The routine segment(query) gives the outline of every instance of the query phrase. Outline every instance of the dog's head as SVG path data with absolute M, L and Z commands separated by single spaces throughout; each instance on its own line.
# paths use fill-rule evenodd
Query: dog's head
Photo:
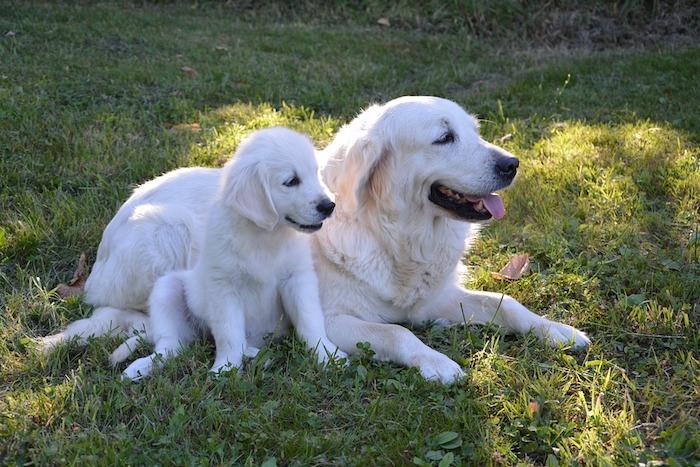
M 327 159 L 323 172 L 324 180 L 335 194 L 341 210 L 353 211 L 369 203 L 380 209 L 423 210 L 471 222 L 504 217 L 505 209 L 499 196 L 493 192 L 509 186 L 517 173 L 518 161 L 512 154 L 483 140 L 479 134 L 477 121 L 454 102 L 441 98 L 408 96 L 393 100 L 383 105 L 370 107 L 341 129 L 337 137 L 324 152 Z
M 312 232 L 321 228 L 323 222 L 333 211 L 335 206 L 325 185 L 320 181 L 316 154 L 312 143 L 308 137 L 289 129 L 280 126 L 254 132 L 242 142 L 233 158 L 225 166 L 220 195 L 224 203 L 265 230 L 272 230 L 281 225 L 287 225 L 303 232 Z

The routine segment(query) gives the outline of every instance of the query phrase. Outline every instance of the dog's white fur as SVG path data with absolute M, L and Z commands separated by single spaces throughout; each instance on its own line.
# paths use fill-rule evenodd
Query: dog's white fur
M 151 319 L 151 338 L 155 345 L 155 353 L 134 362 L 125 369 L 124 377 L 138 379 L 151 373 L 154 366 L 176 355 L 203 330 L 210 332 L 216 344 L 216 359 L 210 371 L 242 367 L 243 355 L 254 356 L 268 334 L 282 335 L 288 331 L 290 320 L 299 336 L 323 363 L 329 356 L 344 357 L 344 353 L 327 339 L 308 236 L 297 233 L 317 231 L 334 208 L 329 194 L 320 181 L 314 148 L 308 138 L 289 129 L 278 127 L 256 132 L 243 141 L 233 158 L 223 168 L 218 190 L 206 208 L 208 216 L 202 232 L 201 252 L 192 269 L 167 273 L 156 281 L 149 299 L 149 311 Z
M 323 153 L 325 164 L 321 174 L 338 201 L 336 212 L 313 237 L 313 248 L 328 336 L 340 349 L 350 354 L 357 351 L 356 342 L 369 341 L 377 358 L 416 367 L 425 378 L 449 383 L 464 375 L 458 363 L 424 344 L 409 330 L 395 323 L 434 321 L 447 324 L 494 322 L 511 332 L 524 333 L 531 332 L 552 345 L 569 344 L 578 349 L 590 343 L 583 331 L 536 315 L 508 295 L 466 290 L 461 287 L 463 253 L 478 232 L 479 224 L 460 221 L 427 199 L 431 184 L 437 180 L 465 193 L 484 194 L 501 187 L 493 175 L 495 159 L 509 153 L 480 139 L 476 120 L 453 102 L 435 97 L 404 97 L 367 109 L 342 129 Z M 192 169 L 147 183 L 136 192 L 108 226 L 98 253 L 98 260 L 86 286 L 86 302 L 99 306 L 87 324 L 67 329 L 59 338 L 49 337 L 49 343 L 69 337 L 103 329 L 106 318 L 128 330 L 133 310 L 144 310 L 147 294 L 156 278 L 170 270 L 186 267 L 201 248 L 202 198 L 209 196 L 219 174 L 214 170 Z M 454 143 L 446 145 L 432 144 L 449 128 L 455 135 Z M 122 347 L 111 358 L 118 362 L 129 350 Z M 135 282 L 141 282 L 135 292 L 127 287 Z M 105 310 L 118 311 L 116 316 L 106 314 Z
M 324 180 L 336 196 L 338 208 L 332 220 L 313 239 L 328 336 L 345 352 L 354 353 L 357 341 L 369 341 L 377 358 L 416 367 L 425 378 L 450 383 L 464 374 L 457 363 L 426 345 L 407 329 L 394 323 L 421 323 L 432 320 L 441 323 L 497 323 L 511 332 L 524 333 L 531 331 L 540 338 L 554 345 L 571 343 L 574 347 L 584 347 L 590 342 L 585 334 L 565 324 L 548 320 L 531 312 L 513 298 L 501 294 L 466 290 L 460 286 L 462 275 L 460 259 L 478 231 L 479 225 L 454 219 L 449 213 L 428 200 L 431 185 L 436 181 L 467 194 L 486 194 L 501 187 L 494 171 L 495 161 L 500 157 L 512 157 L 507 152 L 484 141 L 479 135 L 477 121 L 454 102 L 434 97 L 402 97 L 381 106 L 370 107 L 342 129 L 324 153 L 327 160 L 322 171 Z M 440 145 L 433 143 L 449 130 L 454 134 L 455 143 Z

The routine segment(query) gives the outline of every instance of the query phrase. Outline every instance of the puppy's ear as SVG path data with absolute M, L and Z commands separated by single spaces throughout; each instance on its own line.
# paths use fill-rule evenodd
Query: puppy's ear
M 270 194 L 270 177 L 262 163 L 239 167 L 234 161 L 226 168 L 221 191 L 223 202 L 254 223 L 261 228 L 270 231 L 278 224 L 279 217 Z

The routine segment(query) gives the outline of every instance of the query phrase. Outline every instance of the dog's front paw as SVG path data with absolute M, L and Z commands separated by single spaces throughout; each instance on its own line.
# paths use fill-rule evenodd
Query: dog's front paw
M 411 362 L 411 366 L 417 367 L 423 377 L 427 380 L 433 380 L 438 381 L 443 384 L 450 384 L 466 376 L 459 364 L 443 354 L 433 350 L 429 352 L 422 353 L 414 357 Z
M 34 341 L 40 353 L 47 355 L 51 353 L 56 347 L 58 345 L 66 340 L 63 331 L 56 334 L 43 337 L 35 338 Z
M 136 360 L 127 367 L 122 374 L 122 378 L 133 381 L 137 381 L 152 374 L 155 364 L 156 355 L 155 353 L 148 356 Z
M 115 367 L 119 364 L 125 361 L 133 352 L 137 346 L 139 341 L 142 338 L 138 335 L 134 335 L 126 340 L 121 344 L 110 354 L 109 361 L 111 366 Z
M 239 369 L 243 367 L 242 354 L 240 357 L 238 356 L 222 358 L 217 358 L 213 365 L 209 371 L 216 375 L 220 375 L 226 372 L 231 371 L 235 369 Z
M 327 364 L 331 361 L 339 361 L 345 359 L 347 364 L 348 359 L 348 355 L 331 342 L 326 339 L 321 341 L 320 341 L 318 345 L 314 350 L 317 356 L 318 362 L 323 365 Z
M 259 354 L 260 350 L 259 348 L 251 346 L 249 346 L 244 349 L 243 353 L 244 357 L 251 359 L 253 359 Z
M 547 320 L 545 322 L 534 329 L 536 335 L 540 338 L 546 341 L 549 345 L 554 346 L 567 345 L 576 350 L 584 349 L 590 345 L 591 341 L 585 333 L 573 327 L 563 323 Z

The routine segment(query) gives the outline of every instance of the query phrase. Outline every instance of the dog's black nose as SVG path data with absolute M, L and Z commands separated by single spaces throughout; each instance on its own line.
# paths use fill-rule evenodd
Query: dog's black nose
M 514 157 L 504 157 L 499 159 L 496 163 L 496 170 L 499 176 L 506 178 L 512 178 L 516 175 L 519 164 L 519 160 Z
M 331 215 L 335 207 L 336 206 L 334 202 L 333 202 L 328 199 L 325 199 L 319 203 L 316 207 L 317 211 L 327 217 Z

